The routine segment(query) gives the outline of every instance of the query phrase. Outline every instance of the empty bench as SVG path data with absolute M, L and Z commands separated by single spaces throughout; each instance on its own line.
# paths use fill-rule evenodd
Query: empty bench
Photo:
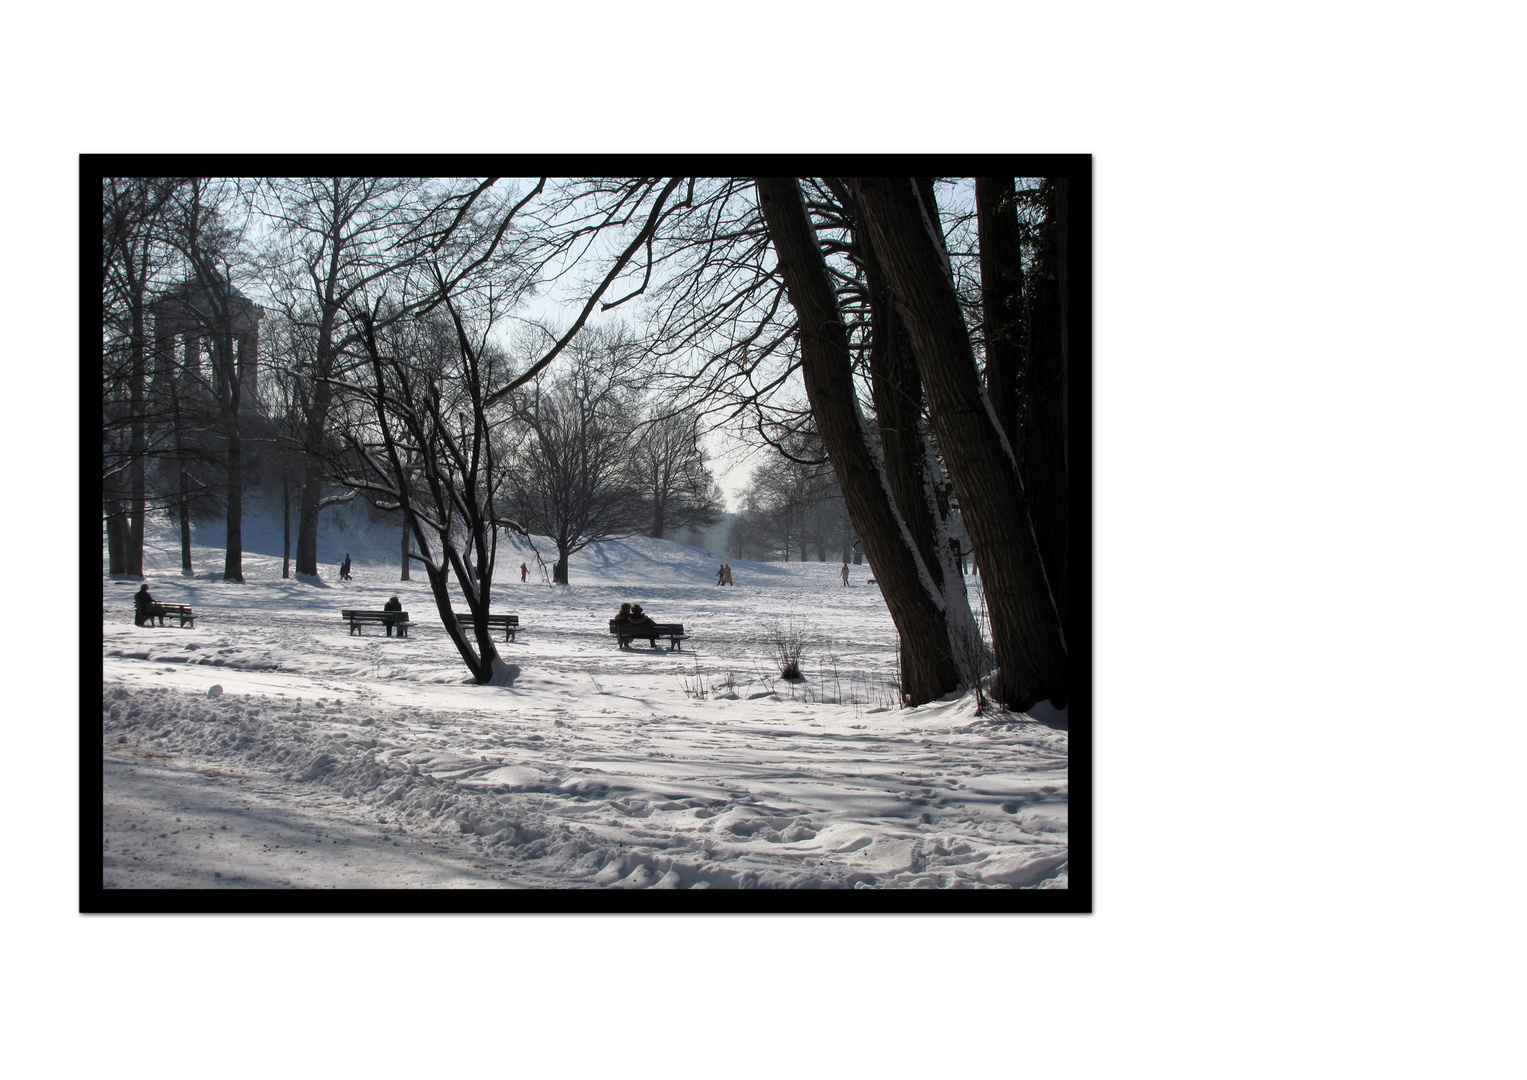
M 489 629 L 500 628 L 505 631 L 505 641 L 513 641 L 519 627 L 519 620 L 517 615 L 509 614 L 488 614 L 486 618 Z M 469 613 L 456 612 L 455 616 L 462 629 L 475 631 L 477 623 L 476 617 Z
M 395 627 L 401 636 L 406 637 L 410 624 L 407 611 L 385 611 L 341 610 L 341 617 L 349 621 L 349 631 L 351 635 L 362 633 L 365 625 L 370 624 Z
M 682 647 L 678 644 L 687 637 L 682 624 L 674 623 L 657 623 L 637 625 L 617 620 L 609 620 L 609 631 L 618 637 L 618 647 L 624 647 L 633 639 L 644 639 L 667 638 L 670 642 L 669 651 Z
M 153 626 L 156 617 L 160 626 L 166 625 L 164 621 L 166 616 L 178 617 L 180 627 L 184 627 L 189 623 L 194 629 L 196 616 L 189 605 L 171 604 L 162 604 L 155 602 L 142 617 L 143 621 L 136 624 Z M 135 613 L 135 622 L 138 617 Z
M 181 628 L 189 623 L 194 629 L 196 617 L 190 605 L 176 604 L 163 604 L 157 605 L 161 614 L 178 617 Z

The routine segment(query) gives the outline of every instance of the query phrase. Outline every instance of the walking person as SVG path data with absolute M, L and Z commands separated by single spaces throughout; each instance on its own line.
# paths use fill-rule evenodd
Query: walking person
M 522 583 L 525 583 L 528 579 L 528 567 L 523 561 L 520 568 L 522 577 Z
M 723 584 L 735 586 L 732 574 L 732 570 L 729 564 L 724 564 L 722 569 L 723 579 Z
M 726 570 L 726 566 L 724 563 L 718 567 L 718 574 L 717 583 L 719 587 L 725 584 Z
M 841 569 L 841 577 L 843 586 L 847 587 L 849 583 L 849 567 L 847 562 L 844 562 Z
M 347 553 L 340 568 L 340 576 L 341 580 L 351 580 L 351 559 L 349 554 Z

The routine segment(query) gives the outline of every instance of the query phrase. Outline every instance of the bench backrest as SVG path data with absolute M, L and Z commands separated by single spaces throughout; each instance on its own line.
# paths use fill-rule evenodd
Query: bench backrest
M 659 633 L 683 633 L 683 626 L 679 623 L 670 623 L 634 624 L 610 619 L 609 628 L 611 633 L 622 634 L 629 636 L 641 636 Z
M 517 615 L 509 614 L 489 614 L 486 618 L 490 625 L 495 624 L 517 626 L 519 622 Z M 468 613 L 455 613 L 457 620 L 464 622 L 475 622 L 476 617 Z
M 408 615 L 407 611 L 369 610 L 358 610 L 342 609 L 340 617 L 350 619 L 393 618 L 407 619 Z

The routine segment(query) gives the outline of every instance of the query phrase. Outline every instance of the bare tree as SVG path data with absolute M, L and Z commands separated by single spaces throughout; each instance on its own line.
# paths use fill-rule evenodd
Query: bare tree
M 707 464 L 707 455 L 700 443 L 699 416 L 694 410 L 649 408 L 646 419 L 637 426 L 629 451 L 632 485 L 639 490 L 650 522 L 648 535 L 659 540 L 690 527 L 708 528 L 718 521 L 722 505 L 722 494 Z
M 224 580 L 242 582 L 242 527 L 245 451 L 243 430 L 245 411 L 257 407 L 257 322 L 264 312 L 232 284 L 243 255 L 242 219 L 238 212 L 243 193 L 236 182 L 192 178 L 175 191 L 168 213 L 167 241 L 176 249 L 186 269 L 185 281 L 162 294 L 154 303 L 156 350 L 163 354 L 169 336 L 184 336 L 187 353 L 175 376 L 182 387 L 195 387 L 217 417 L 223 468 L 222 494 L 226 505 L 226 546 Z
M 105 178 L 103 182 L 102 253 L 104 410 L 103 414 L 104 484 L 110 574 L 142 575 L 145 517 L 156 500 L 148 485 L 150 463 L 164 451 L 164 420 L 150 396 L 150 309 L 158 280 L 171 254 L 164 241 L 166 208 L 183 181 L 173 178 Z
M 401 510 L 415 542 L 411 558 L 424 567 L 443 626 L 477 683 L 511 683 L 518 671 L 500 658 L 484 615 L 490 611 L 498 529 L 524 530 L 501 514 L 507 476 L 502 466 L 503 447 L 495 431 L 507 409 L 493 410 L 485 404 L 492 389 L 510 376 L 507 358 L 489 339 L 494 313 L 486 310 L 474 327 L 448 295 L 442 313 L 397 319 L 377 300 L 369 310 L 353 310 L 368 363 L 360 377 L 336 387 L 364 408 L 364 421 L 347 424 L 342 432 L 351 468 L 341 474 L 348 484 L 367 493 L 382 509 Z M 475 634 L 468 639 L 455 617 L 453 604 L 456 592 L 477 620 Z
M 913 703 L 926 702 L 958 688 L 962 680 L 943 599 L 889 497 L 888 483 L 860 409 L 853 381 L 848 334 L 798 186 L 792 179 L 757 178 L 755 182 L 782 278 L 799 321 L 801 372 L 815 422 L 836 474 L 856 530 L 870 558 L 901 639 L 903 691 Z
M 1025 492 L 1014 455 L 982 389 L 969 336 L 937 229 L 937 213 L 911 180 L 856 178 L 850 183 L 869 239 L 895 293 L 897 309 L 905 323 L 928 400 L 937 439 L 959 499 L 961 514 L 981 565 L 998 665 L 994 697 L 1011 708 L 1024 709 L 1045 698 L 1062 707 L 1066 700 L 1066 651 L 1057 610 L 1036 539 Z
M 508 502 L 515 520 L 528 532 L 548 537 L 556 548 L 553 581 L 569 584 L 569 557 L 594 542 L 629 534 L 641 526 L 641 495 L 631 482 L 631 408 L 634 397 L 621 373 L 636 346 L 630 338 L 619 333 L 585 330 L 564 352 L 569 362 L 560 372 L 517 390 L 509 399 L 515 421 L 506 470 L 510 491 Z
M 349 313 L 352 300 L 374 286 L 408 273 L 429 251 L 420 237 L 445 196 L 418 178 L 360 177 L 298 177 L 264 180 L 256 206 L 272 229 L 263 253 L 264 270 L 283 316 L 300 334 L 307 347 L 292 359 L 288 377 L 295 383 L 290 396 L 301 445 L 296 570 L 298 575 L 317 576 L 317 536 L 320 511 L 350 496 L 329 491 L 327 467 L 335 380 L 360 360 L 359 326 Z

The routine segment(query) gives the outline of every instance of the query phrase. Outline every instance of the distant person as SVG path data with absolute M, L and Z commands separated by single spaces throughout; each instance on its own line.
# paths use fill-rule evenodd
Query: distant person
M 847 587 L 849 583 L 849 575 L 850 573 L 848 563 L 844 562 L 841 569 L 841 577 L 843 586 Z
M 725 584 L 726 576 L 726 566 L 723 562 L 718 568 L 718 578 L 717 583 L 719 587 Z
M 340 576 L 341 580 L 351 580 L 351 559 L 349 554 L 347 553 L 340 568 Z
M 655 626 L 654 622 L 649 616 L 645 615 L 641 604 L 633 604 L 630 608 L 630 616 L 628 621 L 633 631 L 637 631 L 641 628 Z M 656 647 L 656 635 L 648 637 L 650 647 Z M 631 636 L 636 637 L 643 636 L 640 632 L 636 632 Z
M 528 567 L 523 561 L 520 568 L 522 577 L 522 584 L 528 580 Z
M 736 586 L 733 580 L 732 569 L 729 564 L 723 564 L 723 584 Z
M 401 613 L 402 607 L 399 597 L 393 595 L 383 606 L 384 611 Z M 402 620 L 400 615 L 388 618 L 385 625 L 387 637 L 392 637 L 394 626 Z M 404 636 L 401 627 L 398 636 Z
M 164 608 L 157 603 L 148 591 L 147 585 L 145 582 L 134 596 L 135 614 L 135 626 L 152 625 L 154 616 L 158 617 L 160 626 L 164 626 Z

